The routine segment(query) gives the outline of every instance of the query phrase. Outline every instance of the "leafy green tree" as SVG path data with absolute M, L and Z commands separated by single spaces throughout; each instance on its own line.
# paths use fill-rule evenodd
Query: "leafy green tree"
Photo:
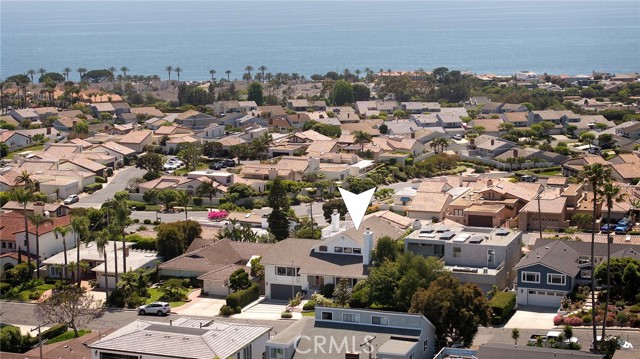
M 21 330 L 17 327 L 12 325 L 8 325 L 0 328 L 0 347 L 2 347 L 2 351 L 12 353 L 22 353 L 28 349 L 30 344 L 27 342 L 26 337 L 21 334 Z
M 177 156 L 183 161 L 187 170 L 191 171 L 195 171 L 200 161 L 203 152 L 201 143 L 193 142 L 191 143 L 182 143 L 177 146 L 178 152 Z
M 251 267 L 251 271 L 250 273 L 252 277 L 256 278 L 260 281 L 264 279 L 264 271 L 265 269 L 263 264 L 261 264 L 261 260 L 262 256 L 251 259 L 250 263 Z
M 366 85 L 362 84 L 356 84 L 352 85 L 353 96 L 353 100 L 356 101 L 365 101 L 369 100 L 371 96 L 370 94 L 370 90 Z
M 73 126 L 73 132 L 80 134 L 88 134 L 89 132 L 89 127 L 87 123 L 83 121 L 77 121 Z
M 399 244 L 403 243 L 395 240 L 388 236 L 383 236 L 378 239 L 376 246 L 371 256 L 372 263 L 377 266 L 381 264 L 387 260 L 394 262 L 396 261 L 401 251 Z
M 164 298 L 170 301 L 182 300 L 185 296 L 186 289 L 185 284 L 185 280 L 177 278 L 172 278 L 167 280 L 160 286 L 160 290 L 164 292 Z
M 353 89 L 351 84 L 344 80 L 337 80 L 334 85 L 331 96 L 332 101 L 334 105 L 339 106 L 346 104 L 354 103 L 354 96 Z
M 603 359 L 610 359 L 614 357 L 615 352 L 621 348 L 619 341 L 621 337 L 613 336 L 608 338 L 602 337 L 603 340 L 598 343 L 598 350 L 604 355 Z
M 588 132 L 582 132 L 580 136 L 580 140 L 583 142 L 588 143 L 590 148 L 591 148 L 591 146 L 596 137 L 595 134 Z
M 96 83 L 112 80 L 114 78 L 114 74 L 110 71 L 106 69 L 101 69 L 97 70 L 92 70 L 87 72 L 81 73 L 81 80 L 84 81 Z
M 248 273 L 242 268 L 239 268 L 230 275 L 229 280 L 229 286 L 234 292 L 240 290 L 248 288 L 251 285 Z
M 432 71 L 432 73 L 438 83 L 443 83 L 445 78 L 448 74 L 449 73 L 449 69 L 445 67 L 438 67 Z
M 336 304 L 340 307 L 347 307 L 352 297 L 352 290 L 350 287 L 350 283 L 348 279 L 344 278 L 340 278 L 337 284 L 334 289 L 333 294 L 333 299 Z
M 334 210 L 337 210 L 339 213 L 341 218 L 345 218 L 344 217 L 347 212 L 347 208 L 342 198 L 335 198 L 337 199 L 332 199 L 325 202 L 322 207 L 324 216 L 326 220 L 332 219 L 330 218 Z
M 176 190 L 170 189 L 162 189 L 158 194 L 158 198 L 164 205 L 166 210 L 170 210 L 173 206 L 174 202 L 176 201 L 178 197 L 178 193 Z
M 222 144 L 218 142 L 214 141 L 208 141 L 210 142 L 206 142 L 203 146 L 203 155 L 209 157 L 218 157 L 222 155 L 224 150 Z
M 211 95 L 204 89 L 196 85 L 190 85 L 183 83 L 178 86 L 178 104 L 181 106 L 185 105 L 202 106 L 212 103 Z
M 351 192 L 355 194 L 359 194 L 376 187 L 375 183 L 369 178 L 364 178 L 350 177 L 347 182 L 347 189 Z
M 269 214 L 268 221 L 268 226 L 269 232 L 273 234 L 278 241 L 285 239 L 289 236 L 289 221 L 288 214 L 290 207 L 288 194 L 285 187 L 280 179 L 276 178 L 272 182 L 268 198 L 269 204 L 273 211 Z
M 148 152 L 138 157 L 136 163 L 136 167 L 144 169 L 151 172 L 160 172 L 163 170 L 164 156 L 152 152 Z
M 248 101 L 255 101 L 258 106 L 262 106 L 264 103 L 264 98 L 262 85 L 258 82 L 254 81 L 249 86 L 247 92 L 247 96 Z
M 158 255 L 162 256 L 165 261 L 176 257 L 182 254 L 186 248 L 184 242 L 183 236 L 180 232 L 178 227 L 169 223 L 163 223 L 158 226 L 156 243 L 158 252 Z
M 490 323 L 492 314 L 488 301 L 479 287 L 475 284 L 468 283 L 463 285 L 455 278 L 448 276 L 442 276 L 434 280 L 427 289 L 419 288 L 412 298 L 410 312 L 423 314 L 436 328 L 436 339 L 444 343 L 450 339 L 455 342 L 471 343 L 480 325 L 486 326 Z
M 371 142 L 372 137 L 369 133 L 362 131 L 354 131 L 354 142 L 361 145 L 361 153 L 365 152 L 364 151 L 364 144 L 370 142 Z
M 204 196 L 209 198 L 210 203 L 210 207 L 213 208 L 212 200 L 220 191 L 217 186 L 216 182 L 212 181 L 214 180 L 208 180 L 210 181 L 205 181 L 200 184 L 197 189 L 196 192 L 198 196 Z
M 104 313 L 104 309 L 96 309 L 96 304 L 92 295 L 87 293 L 84 288 L 77 288 L 71 285 L 64 285 L 52 293 L 50 297 L 36 305 L 35 316 L 42 322 L 59 323 L 73 329 L 74 337 L 79 337 L 79 328 L 82 328 L 92 320 L 98 318 Z
M 56 72 L 51 72 L 41 75 L 38 81 L 40 83 L 46 83 L 48 79 L 49 79 L 57 83 L 59 82 L 63 82 L 65 81 L 65 77 L 61 74 Z
M 640 273 L 638 265 L 634 262 L 629 262 L 624 270 L 623 277 L 622 277 L 624 284 L 624 293 L 626 298 L 630 299 L 635 298 L 640 291 Z

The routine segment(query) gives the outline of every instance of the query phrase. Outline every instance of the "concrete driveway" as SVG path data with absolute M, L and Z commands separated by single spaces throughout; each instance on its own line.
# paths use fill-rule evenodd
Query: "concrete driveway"
M 179 315 L 191 316 L 206 317 L 214 317 L 218 315 L 221 307 L 226 304 L 225 298 L 203 297 L 198 296 L 198 297 L 191 298 L 190 302 L 174 309 L 172 309 L 172 313 L 175 313 Z
M 547 307 L 525 306 L 521 306 L 505 325 L 504 328 L 533 329 L 548 329 L 553 327 L 553 319 L 557 314 L 555 309 Z
M 281 319 L 281 312 L 285 311 L 288 302 L 284 301 L 266 300 L 246 310 L 239 314 L 233 315 L 233 318 L 243 319 L 277 320 Z M 295 312 L 294 310 L 292 319 L 300 319 L 302 316 L 300 312 Z

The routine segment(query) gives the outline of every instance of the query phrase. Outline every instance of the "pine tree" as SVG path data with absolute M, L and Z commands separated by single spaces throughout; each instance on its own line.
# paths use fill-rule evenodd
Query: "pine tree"
M 289 227 L 288 212 L 290 208 L 290 205 L 287 191 L 285 186 L 280 179 L 276 178 L 272 183 L 269 195 L 269 204 L 272 209 L 272 211 L 268 218 L 268 229 L 275 237 L 279 241 L 287 238 L 289 234 Z

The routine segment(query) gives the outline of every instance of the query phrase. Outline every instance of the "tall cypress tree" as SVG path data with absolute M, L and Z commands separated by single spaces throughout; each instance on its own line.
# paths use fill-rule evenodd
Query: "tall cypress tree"
M 268 199 L 272 211 L 268 218 L 268 229 L 275 237 L 279 241 L 287 238 L 289 234 L 289 222 L 287 214 L 290 208 L 289 200 L 286 188 L 280 179 L 277 178 L 273 180 Z

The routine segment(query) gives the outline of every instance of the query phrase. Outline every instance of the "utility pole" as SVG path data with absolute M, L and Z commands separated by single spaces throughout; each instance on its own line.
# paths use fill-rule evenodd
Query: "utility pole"
M 309 209 L 310 215 L 311 227 L 311 231 L 312 239 L 314 236 L 314 226 L 313 209 L 313 203 L 315 202 L 311 202 L 310 205 L 310 211 Z
M 538 209 L 539 231 L 539 237 L 541 241 L 542 239 L 542 227 L 541 208 L 541 195 L 544 191 L 544 187 L 542 187 L 542 188 L 538 193 L 537 197 Z
M 369 359 L 373 359 L 374 357 L 374 347 L 372 344 L 373 340 L 377 339 L 376 338 L 375 334 L 374 336 L 370 337 L 360 344 L 360 347 L 367 346 L 368 348 L 368 357 Z
M 36 331 L 36 329 L 38 333 L 39 349 L 39 358 L 41 359 L 43 358 L 42 343 L 41 331 L 42 327 L 48 324 L 48 323 L 40 325 L 39 325 L 35 328 L 31 329 L 30 332 Z

